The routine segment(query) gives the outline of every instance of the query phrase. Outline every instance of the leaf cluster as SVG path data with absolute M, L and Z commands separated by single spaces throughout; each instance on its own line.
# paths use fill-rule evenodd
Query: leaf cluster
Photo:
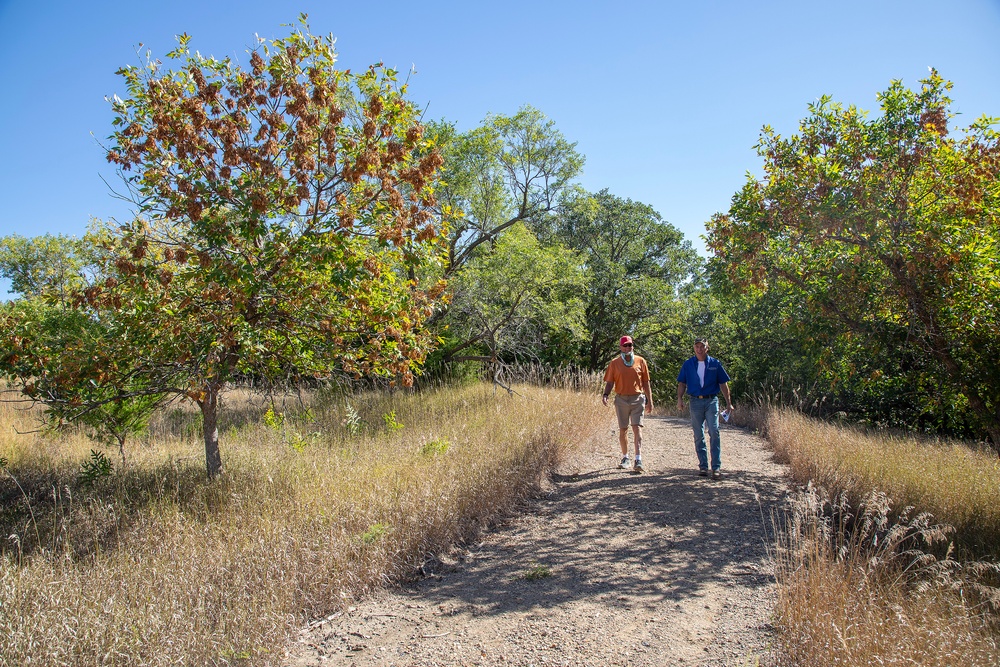
M 959 131 L 950 130 L 950 84 L 933 71 L 914 92 L 897 81 L 879 95 L 880 113 L 875 119 L 854 107 L 844 107 L 825 96 L 811 106 L 796 135 L 784 138 L 765 126 L 757 149 L 764 162 L 764 178 L 750 176 L 727 213 L 715 215 L 709 225 L 708 247 L 716 254 L 710 266 L 719 287 L 754 298 L 781 293 L 783 325 L 811 350 L 818 376 L 828 384 L 851 382 L 859 389 L 908 385 L 910 398 L 923 412 L 941 415 L 967 404 L 967 423 L 1000 443 L 1000 403 L 995 400 L 999 386 L 996 306 L 1000 288 L 1000 136 L 992 127 L 996 120 L 984 118 Z

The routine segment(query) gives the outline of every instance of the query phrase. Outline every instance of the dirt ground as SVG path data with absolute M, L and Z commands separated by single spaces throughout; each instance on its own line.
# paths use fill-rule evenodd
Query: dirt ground
M 607 433 L 555 477 L 546 495 L 531 502 L 519 516 L 431 566 L 427 576 L 403 589 L 387 590 L 305 630 L 289 651 L 286 666 L 421 667 L 446 666 L 569 666 L 756 665 L 766 657 L 772 638 L 771 616 L 775 587 L 770 550 L 773 543 L 773 517 L 784 507 L 787 485 L 783 466 L 775 464 L 762 439 L 734 427 L 722 426 L 723 480 L 699 478 L 689 420 L 647 416 L 643 446 L 644 474 L 619 470 L 616 428 L 610 421 Z

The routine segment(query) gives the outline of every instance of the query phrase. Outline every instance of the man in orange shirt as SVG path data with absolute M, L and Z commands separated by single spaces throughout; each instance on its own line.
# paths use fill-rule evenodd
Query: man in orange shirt
M 619 427 L 619 441 L 622 457 L 618 467 L 623 470 L 628 467 L 630 460 L 628 454 L 627 433 L 630 425 L 633 432 L 634 448 L 635 452 L 634 471 L 642 473 L 641 446 L 641 429 L 643 425 L 643 413 L 651 413 L 653 407 L 648 363 L 642 357 L 634 354 L 634 344 L 632 338 L 626 335 L 620 338 L 620 355 L 611 361 L 606 371 L 604 379 L 606 383 L 603 393 L 602 402 L 606 406 L 613 387 L 616 395 L 614 401 Z

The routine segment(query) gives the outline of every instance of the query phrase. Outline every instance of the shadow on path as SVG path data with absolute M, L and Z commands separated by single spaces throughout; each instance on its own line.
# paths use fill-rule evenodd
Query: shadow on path
M 429 665 L 574 665 L 753 664 L 746 661 L 767 651 L 774 586 L 770 550 L 774 541 L 772 517 L 781 509 L 786 489 L 783 473 L 759 438 L 730 427 L 723 432 L 724 478 L 717 481 L 697 476 L 690 424 L 683 419 L 651 418 L 644 431 L 643 457 L 647 472 L 639 474 L 617 469 L 617 436 L 613 424 L 598 448 L 581 457 L 575 470 L 560 470 L 548 495 L 532 502 L 527 512 L 484 536 L 482 541 L 444 559 L 433 574 L 402 589 L 374 596 L 306 637 L 288 664 L 376 666 Z

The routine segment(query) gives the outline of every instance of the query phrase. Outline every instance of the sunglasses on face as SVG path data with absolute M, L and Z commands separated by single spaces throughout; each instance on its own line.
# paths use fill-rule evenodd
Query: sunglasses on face
M 632 348 L 634 344 L 630 343 L 625 343 L 627 344 L 622 344 L 621 347 L 626 348 Z

